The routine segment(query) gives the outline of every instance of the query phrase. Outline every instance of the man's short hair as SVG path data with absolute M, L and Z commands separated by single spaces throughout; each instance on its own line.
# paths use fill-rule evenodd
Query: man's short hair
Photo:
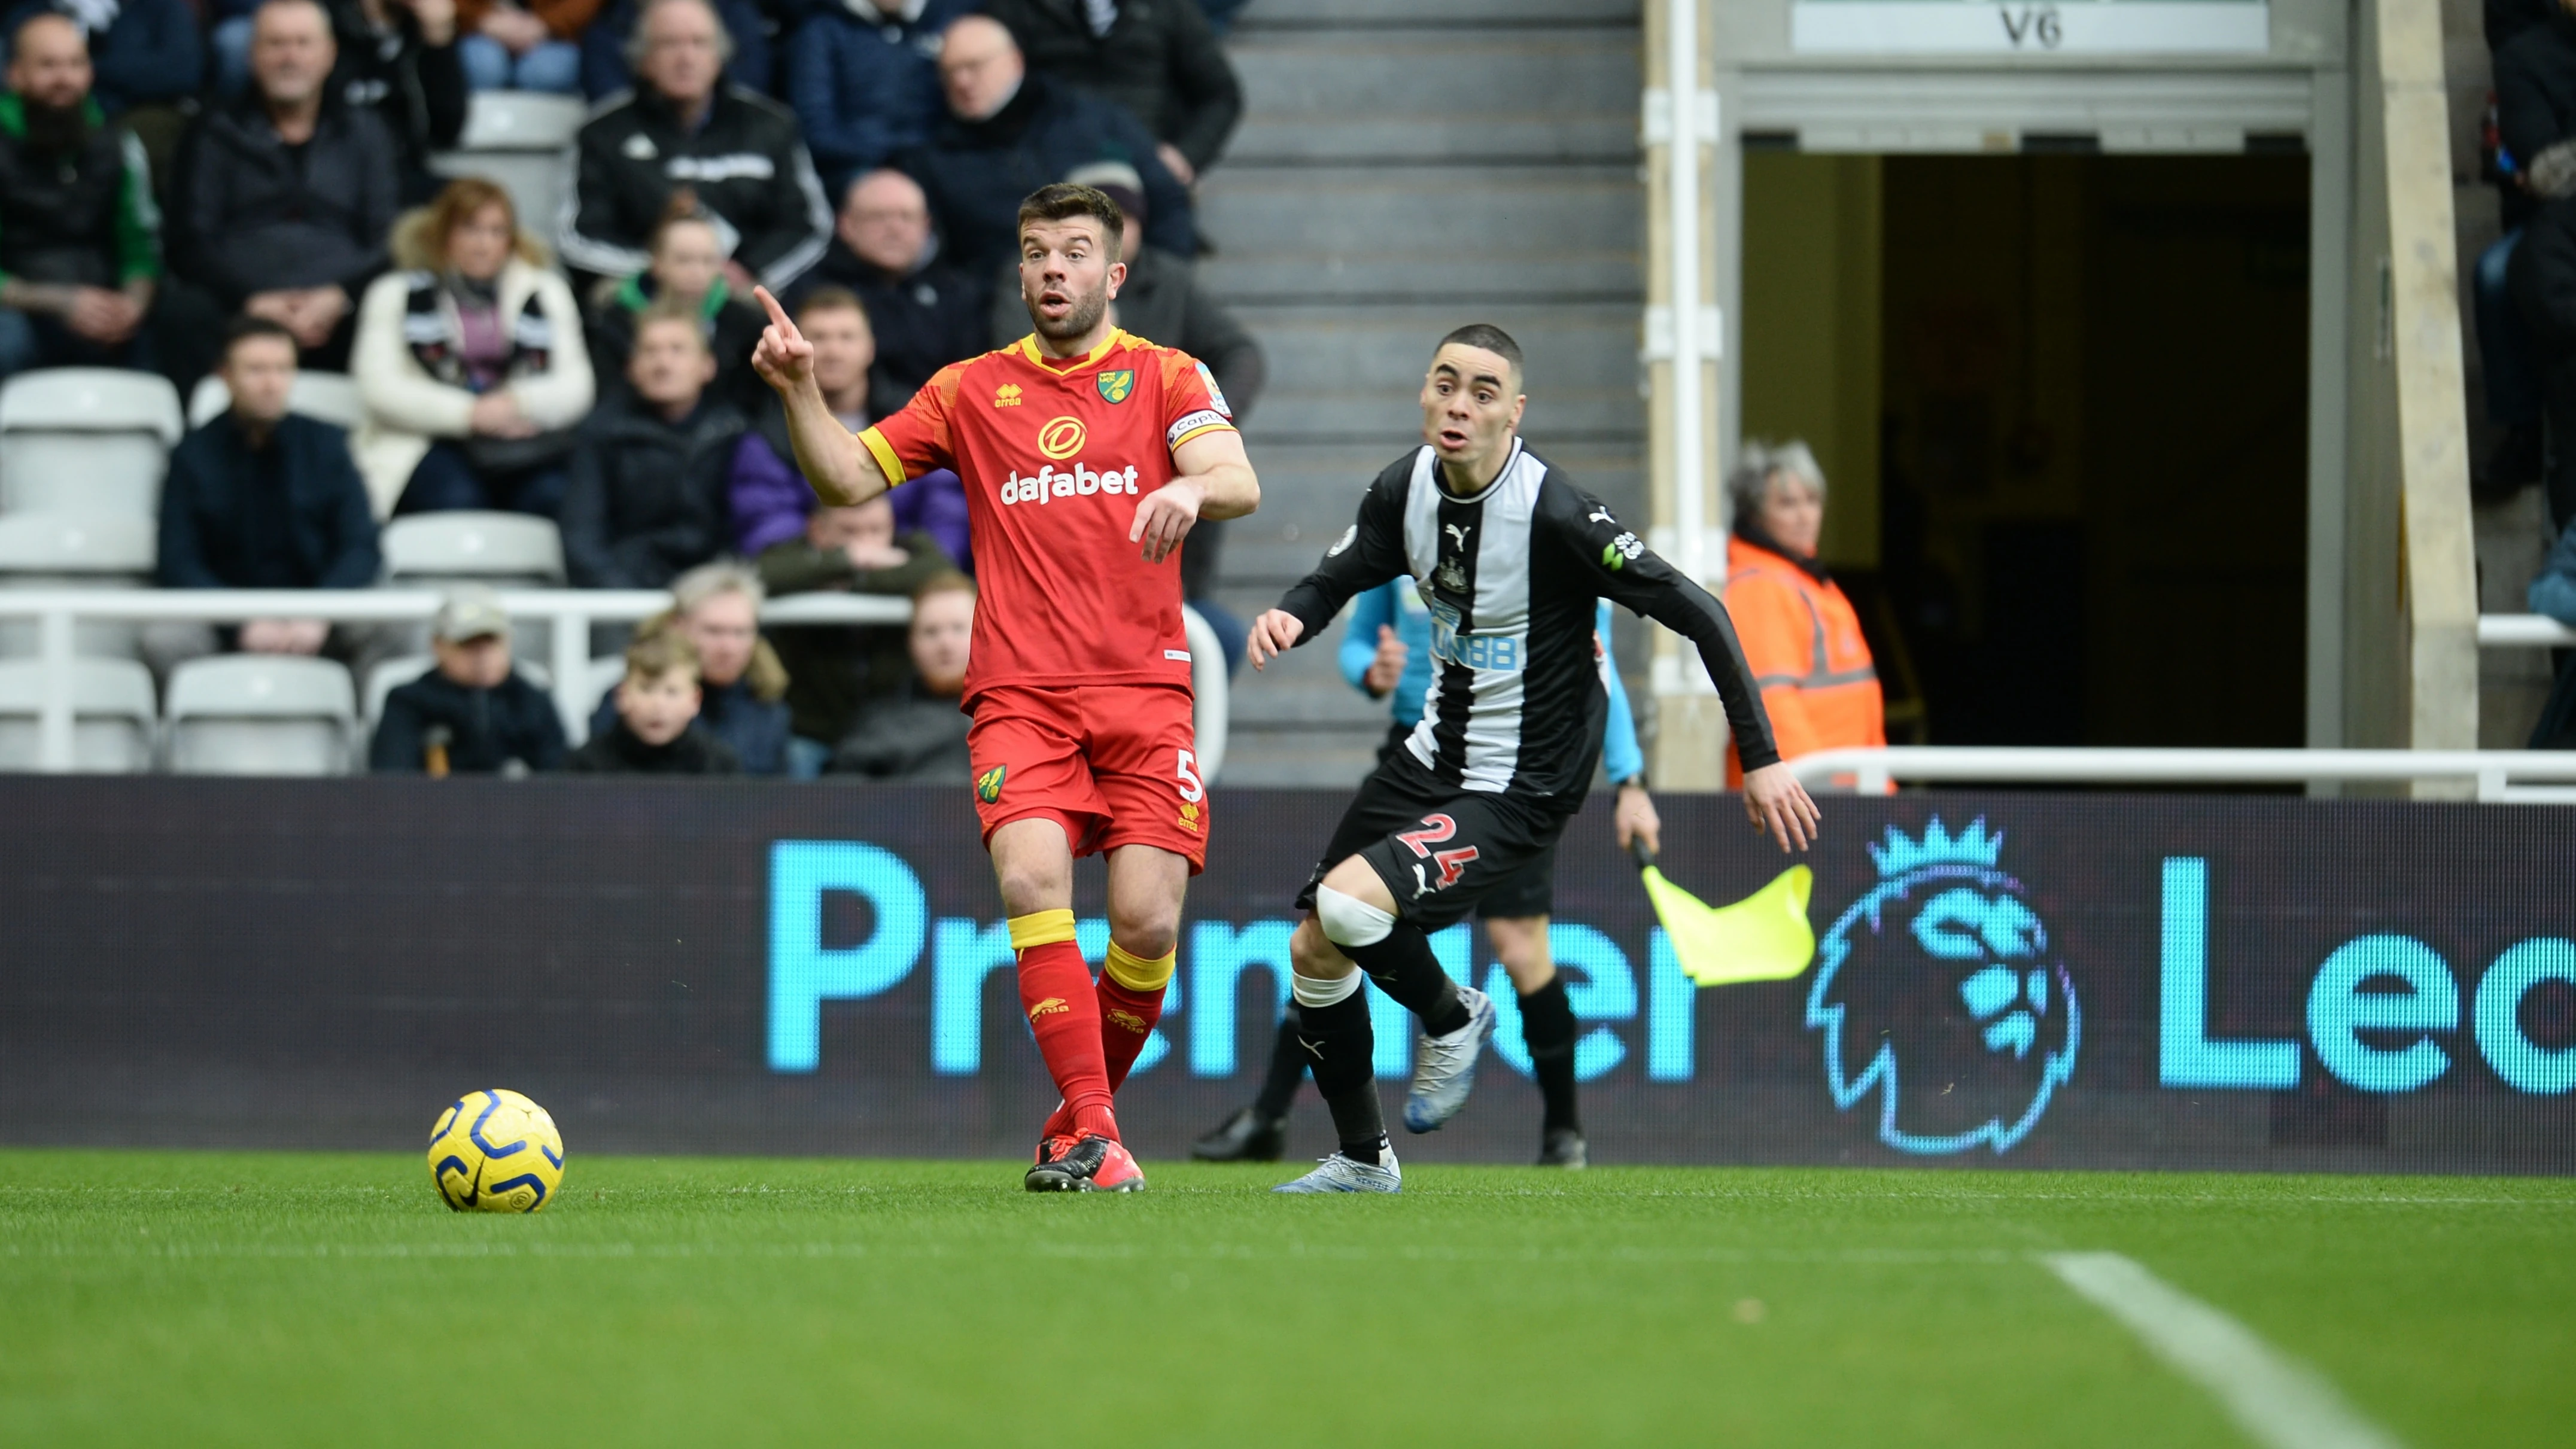
M 670 323 L 686 323 L 687 330 L 702 352 L 712 355 L 712 344 L 707 335 L 705 319 L 700 309 L 669 297 L 657 299 L 636 315 L 633 338 L 639 347 L 647 329 L 651 326 Z
M 1040 188 L 1021 203 L 1015 225 L 1015 238 L 1034 222 L 1061 221 L 1087 216 L 1100 222 L 1108 260 L 1114 263 L 1121 260 L 1124 218 L 1116 203 L 1097 187 L 1060 181 Z
M 676 671 L 686 672 L 693 680 L 700 678 L 697 650 L 684 633 L 676 629 L 666 628 L 638 635 L 625 652 L 626 680 L 650 683 Z
M 1435 349 L 1455 344 L 1489 351 L 1504 358 L 1511 367 L 1516 378 L 1522 373 L 1524 360 L 1522 349 L 1508 333 L 1490 324 L 1478 323 L 1459 327 L 1443 337 Z
M 858 312 L 863 323 L 873 332 L 873 323 L 862 300 L 853 292 L 838 286 L 825 285 L 816 287 L 803 298 L 796 309 L 796 317 L 800 320 L 817 313 L 838 310 Z
M 57 11 L 39 8 L 25 14 L 9 32 L 9 55 L 14 58 L 23 47 L 23 38 L 30 27 L 40 22 L 54 22 L 68 26 L 87 52 L 87 35 L 77 20 Z
M 220 357 L 228 365 L 240 343 L 251 338 L 274 338 L 282 341 L 292 350 L 301 352 L 293 332 L 277 321 L 264 317 L 241 315 L 230 320 L 225 329 Z
M 1755 517 L 1766 501 L 1773 478 L 1784 475 L 1803 481 L 1814 491 L 1820 504 L 1826 496 L 1826 481 L 1820 466 L 1805 441 L 1795 439 L 1774 446 L 1755 439 L 1743 444 L 1737 468 L 1728 477 L 1726 486 L 1732 513 L 1740 520 Z
M 910 597 L 916 606 L 923 600 L 933 595 L 948 592 L 960 592 L 975 596 L 979 591 L 973 577 L 953 568 L 935 571 L 916 586 Z
M 692 612 L 713 598 L 730 593 L 747 597 L 756 613 L 765 601 L 766 590 L 758 574 L 743 564 L 728 560 L 720 560 L 698 566 L 681 575 L 671 586 L 675 611 L 682 616 Z
M 693 5 L 705 11 L 715 26 L 717 53 L 720 65 L 728 65 L 735 54 L 735 43 L 721 13 L 710 0 L 643 0 L 636 12 L 634 23 L 624 42 L 623 53 L 630 71 L 640 71 L 643 61 L 650 51 L 646 34 L 649 17 L 656 9 L 675 4 Z M 727 83 L 727 78 L 720 74 L 716 83 L 719 90 Z
M 253 11 L 254 24 L 259 13 L 283 7 L 303 7 L 313 10 L 321 22 L 326 36 L 334 39 L 330 8 L 321 0 L 262 0 Z

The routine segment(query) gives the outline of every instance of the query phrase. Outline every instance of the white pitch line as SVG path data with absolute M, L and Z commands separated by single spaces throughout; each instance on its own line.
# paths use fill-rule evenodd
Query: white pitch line
M 2399 1449 L 2399 1441 L 2361 1416 L 2317 1369 L 2277 1351 L 2239 1321 L 2162 1280 L 2136 1262 L 2115 1252 L 2041 1254 L 2038 1259 L 2075 1291 L 2128 1326 L 2159 1358 L 2215 1395 L 2240 1428 L 2270 1449 Z

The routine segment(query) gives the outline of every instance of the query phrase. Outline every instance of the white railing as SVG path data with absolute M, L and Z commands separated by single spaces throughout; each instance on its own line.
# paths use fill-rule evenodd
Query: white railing
M 2223 785 L 2462 780 L 2474 782 L 2479 801 L 2502 803 L 2576 803 L 2576 752 L 2343 749 L 2188 749 L 1902 746 L 1879 749 L 1830 749 L 1791 760 L 1792 773 L 1811 788 L 1830 785 L 1835 776 L 1848 777 L 1861 793 L 1883 793 L 1893 781 L 1968 781 L 2004 784 L 2100 784 Z M 2516 785 L 2517 780 L 2556 782 L 2553 786 Z
M 430 620 L 444 599 L 439 590 L 390 588 L 367 590 L 232 590 L 0 589 L 0 619 L 34 619 L 38 624 L 39 657 L 48 675 L 39 716 L 40 769 L 68 773 L 74 763 L 74 711 L 71 684 L 76 622 L 85 621 L 232 623 L 268 618 L 317 619 L 335 623 L 416 623 Z M 577 738 L 595 706 L 587 664 L 593 623 L 634 623 L 670 607 L 670 594 L 651 590 L 504 590 L 497 591 L 503 610 L 517 621 L 542 621 L 548 626 L 554 701 Z M 1183 610 L 1193 660 L 1194 728 L 1202 779 L 1214 779 L 1223 762 L 1230 715 L 1227 672 L 1216 634 L 1194 610 Z M 911 617 L 910 601 L 900 598 L 826 592 L 772 599 L 762 607 L 762 625 L 902 623 Z
M 2481 615 L 2478 625 L 2478 643 L 2485 648 L 2516 647 L 2576 647 L 2576 630 L 2545 615 L 2533 614 Z

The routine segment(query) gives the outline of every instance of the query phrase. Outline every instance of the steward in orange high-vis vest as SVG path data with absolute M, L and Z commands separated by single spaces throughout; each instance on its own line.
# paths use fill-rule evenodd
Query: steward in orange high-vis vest
M 1823 482 L 1805 448 L 1793 443 L 1771 451 L 1752 444 L 1735 482 L 1736 505 L 1723 598 L 1770 716 L 1783 760 L 1827 749 L 1885 746 L 1883 699 L 1873 661 L 1850 600 L 1811 555 L 1801 556 L 1794 545 L 1813 542 L 1821 527 Z M 1731 740 L 1727 752 L 1727 784 L 1739 788 L 1743 775 Z M 1839 776 L 1834 783 L 1848 789 L 1851 777 Z

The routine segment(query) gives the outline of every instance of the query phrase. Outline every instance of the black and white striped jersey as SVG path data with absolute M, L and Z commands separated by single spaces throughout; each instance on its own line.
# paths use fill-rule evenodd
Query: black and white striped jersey
M 1437 781 L 1460 789 L 1540 797 L 1570 809 L 1582 800 L 1596 767 L 1607 704 L 1593 648 L 1597 599 L 1606 598 L 1692 639 L 1709 669 L 1748 771 L 1779 759 L 1769 721 L 1723 604 L 1652 552 L 1605 507 L 1515 440 L 1513 454 L 1494 481 L 1474 497 L 1453 497 L 1442 484 L 1434 450 L 1426 445 L 1389 465 L 1371 484 L 1352 526 L 1278 606 L 1302 620 L 1301 645 L 1317 640 L 1351 597 L 1401 575 L 1411 575 L 1431 612 L 1434 668 L 1409 752 Z

